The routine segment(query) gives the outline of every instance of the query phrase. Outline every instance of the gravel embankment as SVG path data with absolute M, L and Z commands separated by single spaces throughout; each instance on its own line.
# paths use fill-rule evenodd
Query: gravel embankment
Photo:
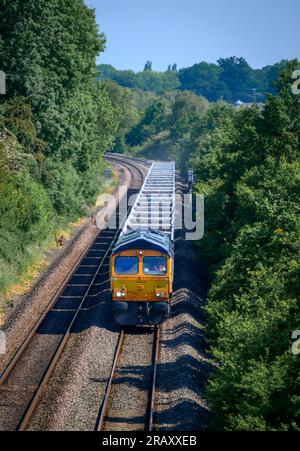
M 126 333 L 125 341 L 113 382 L 111 393 L 110 402 L 105 423 L 104 430 L 109 431 L 143 431 L 145 428 L 145 421 L 153 373 L 152 362 L 153 338 L 155 333 L 148 331 L 141 333 Z
M 94 302 L 94 306 L 82 313 L 79 320 L 80 329 L 73 333 L 44 393 L 40 403 L 29 425 L 29 430 L 50 430 L 85 431 L 94 430 L 99 408 L 104 395 L 110 371 L 119 331 L 118 327 L 112 324 L 106 294 L 102 293 Z
M 72 269 L 98 231 L 97 227 L 90 218 L 86 218 L 81 226 L 76 228 L 71 238 L 64 244 L 63 248 L 57 249 L 47 253 L 47 257 L 50 262 L 48 269 L 37 277 L 32 289 L 28 294 L 21 296 L 16 296 L 13 300 L 13 306 L 7 314 L 5 326 L 1 328 L 6 333 L 6 354 L 0 356 L 0 373 L 5 369 L 14 354 L 29 332 L 39 319 L 47 307 L 49 303 Z M 115 165 L 119 173 L 119 180 L 121 185 L 129 186 L 131 179 L 131 175 L 129 171 L 116 164 Z M 97 214 L 102 208 L 101 206 L 94 209 L 93 214 Z
M 158 365 L 156 401 L 155 408 L 155 431 L 192 431 L 204 429 L 208 424 L 210 417 L 209 408 L 206 401 L 204 392 L 207 378 L 213 367 L 213 363 L 207 351 L 207 345 L 205 339 L 205 323 L 202 310 L 205 301 L 207 284 L 206 275 L 197 259 L 197 253 L 193 241 L 181 241 L 177 246 L 175 257 L 175 284 L 172 305 L 172 317 L 163 325 L 160 350 L 160 364 Z

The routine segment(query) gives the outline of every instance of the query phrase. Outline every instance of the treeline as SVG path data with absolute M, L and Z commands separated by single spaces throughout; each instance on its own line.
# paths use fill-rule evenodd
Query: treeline
M 145 110 L 145 112 L 140 121 L 126 134 L 126 143 L 132 153 L 141 157 L 145 157 L 156 160 L 176 160 L 183 173 L 187 167 L 187 154 L 191 147 L 190 137 L 196 125 L 205 112 L 210 109 L 210 104 L 206 99 L 191 92 L 187 92 L 173 91 L 159 97 L 149 106 Z
M 121 118 L 121 111 L 113 106 L 105 87 L 96 81 L 96 57 L 105 47 L 105 37 L 99 33 L 95 18 L 95 12 L 87 7 L 82 0 L 45 0 L 12 1 L 0 0 L 0 69 L 6 73 L 7 93 L 0 96 L 0 292 L 5 291 L 27 267 L 44 243 L 51 235 L 53 230 L 77 218 L 85 212 L 87 206 L 92 205 L 101 189 L 104 164 L 103 153 L 112 146 Z
M 299 357 L 292 354 L 292 333 L 299 329 L 300 319 L 300 268 L 299 191 L 300 173 L 299 166 L 300 136 L 300 97 L 291 93 L 292 73 L 298 64 L 292 63 L 281 74 L 278 84 L 279 97 L 270 96 L 262 113 L 255 108 L 224 115 L 224 110 L 215 115 L 213 131 L 209 129 L 199 137 L 199 151 L 192 155 L 198 178 L 197 190 L 206 195 L 206 231 L 204 240 L 200 244 L 200 252 L 206 254 L 215 275 L 206 310 L 209 327 L 209 337 L 216 357 L 220 365 L 209 385 L 209 397 L 214 414 L 214 428 L 229 430 L 300 430 L 300 362 Z
M 176 159 L 184 174 L 189 166 L 195 169 L 197 182 L 196 191 L 205 194 L 205 237 L 198 244 L 200 258 L 206 261 L 213 278 L 206 309 L 209 340 L 218 366 L 209 383 L 208 395 L 214 419 L 213 430 L 300 430 L 300 358 L 292 354 L 292 333 L 300 328 L 300 281 L 299 202 L 300 172 L 299 168 L 300 134 L 300 97 L 292 94 L 292 74 L 299 64 L 291 61 L 282 71 L 274 95 L 268 96 L 263 112 L 254 106 L 239 111 L 223 101 L 212 104 L 190 92 L 172 92 L 159 97 L 148 107 L 138 123 L 126 135 L 126 143 L 134 154 L 156 159 Z
M 121 86 L 132 89 L 137 89 L 145 91 L 153 92 L 157 94 L 161 94 L 167 91 L 179 88 L 180 84 L 178 78 L 177 72 L 174 71 L 158 72 L 152 70 L 152 65 L 146 62 L 145 71 L 136 73 L 131 70 L 116 70 L 113 66 L 104 64 L 97 67 L 97 78 L 100 80 L 110 80 L 115 82 Z
M 183 92 L 174 90 L 159 96 L 155 94 L 135 89 L 124 88 L 111 81 L 102 81 L 115 108 L 120 110 L 123 118 L 119 125 L 113 150 L 117 152 L 126 153 L 140 157 L 146 157 L 150 159 L 167 160 L 176 160 L 178 166 L 184 174 L 188 165 L 188 156 L 191 150 L 191 135 L 204 113 L 212 107 L 207 99 L 188 91 Z M 220 102 L 225 108 L 232 109 L 226 102 Z
M 112 80 L 124 87 L 144 90 L 162 94 L 167 91 L 175 89 L 184 90 L 189 90 L 213 102 L 220 100 L 224 100 L 231 103 L 235 103 L 238 99 L 244 102 L 253 102 L 254 98 L 254 94 L 253 89 L 255 89 L 256 101 L 261 102 L 265 101 L 266 94 L 271 93 L 275 94 L 276 90 L 273 84 L 278 77 L 281 69 L 283 69 L 287 62 L 283 61 L 279 63 L 256 70 L 250 67 L 244 58 L 231 57 L 229 58 L 222 58 L 215 64 L 211 64 L 204 62 L 199 63 L 187 68 L 177 70 L 177 64 L 169 65 L 167 71 L 163 72 L 157 72 L 152 70 L 152 63 L 148 60 L 143 71 L 136 73 L 131 70 L 118 70 L 110 65 L 98 65 L 98 78 L 102 80 Z

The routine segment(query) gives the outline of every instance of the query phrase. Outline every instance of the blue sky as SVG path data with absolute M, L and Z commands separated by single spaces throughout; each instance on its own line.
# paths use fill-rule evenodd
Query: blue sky
M 86 0 L 86 4 L 95 8 L 100 29 L 107 37 L 107 49 L 100 57 L 98 62 L 112 65 L 120 69 L 142 70 L 146 61 L 151 59 L 154 70 L 165 70 L 168 64 L 177 62 L 179 67 L 186 67 L 201 61 L 216 62 L 219 57 L 244 56 L 252 67 L 257 68 L 285 59 L 300 58 L 300 0 Z

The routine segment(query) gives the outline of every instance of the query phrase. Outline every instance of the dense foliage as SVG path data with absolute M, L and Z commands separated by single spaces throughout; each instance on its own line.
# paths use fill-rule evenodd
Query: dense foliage
M 104 80 L 112 80 L 124 87 L 131 88 L 136 88 L 161 94 L 173 89 L 189 90 L 211 101 L 223 100 L 234 103 L 238 100 L 245 102 L 253 102 L 253 88 L 256 88 L 256 101 L 263 102 L 267 93 L 276 93 L 272 83 L 278 78 L 280 70 L 286 65 L 286 61 L 259 69 L 252 69 L 244 58 L 231 57 L 221 59 L 215 64 L 211 64 L 204 62 L 199 63 L 187 68 L 184 68 L 178 71 L 176 64 L 168 67 L 167 71 L 163 72 L 159 72 L 153 71 L 151 62 L 146 63 L 144 71 L 136 73 L 130 70 L 118 70 L 110 65 L 102 65 L 98 66 L 98 78 Z
M 291 76 L 296 64 L 291 64 L 281 74 L 278 97 L 269 96 L 263 113 L 254 108 L 224 116 L 224 111 L 213 112 L 215 126 L 212 132 L 207 128 L 200 138 L 198 151 L 194 152 L 194 162 L 199 180 L 197 190 L 206 194 L 206 235 L 200 247 L 217 270 L 206 310 L 209 327 L 209 337 L 220 366 L 209 385 L 209 396 L 214 414 L 216 428 L 231 430 L 300 430 L 300 357 L 291 354 L 292 333 L 299 328 L 300 321 L 299 298 L 300 293 L 299 202 L 300 172 L 299 161 L 300 139 L 300 97 L 291 93 Z
M 118 153 L 123 153 L 129 150 L 126 140 L 127 135 L 139 122 L 143 116 L 146 108 L 153 104 L 157 97 L 154 93 L 144 91 L 135 89 L 124 88 L 114 82 L 108 80 L 101 83 L 111 102 L 115 112 L 115 115 L 118 121 L 118 125 L 112 150 Z
M 126 136 L 126 142 L 132 152 L 138 156 L 154 159 L 171 159 L 176 160 L 182 171 L 186 171 L 187 157 L 190 147 L 191 135 L 195 126 L 203 115 L 209 108 L 209 102 L 205 99 L 190 92 L 173 91 L 165 94 L 159 97 L 150 105 L 145 110 L 143 115 L 138 123 L 131 130 Z
M 197 182 L 196 191 L 205 194 L 205 237 L 198 243 L 200 256 L 209 264 L 213 280 L 206 309 L 209 338 L 213 352 L 219 365 L 210 381 L 208 395 L 214 418 L 213 429 L 222 430 L 300 430 L 300 358 L 292 354 L 292 333 L 299 328 L 300 320 L 299 297 L 300 292 L 299 237 L 299 198 L 300 176 L 299 160 L 300 140 L 300 97 L 292 94 L 292 73 L 298 64 L 292 61 L 281 73 L 276 94 L 268 97 L 263 112 L 255 106 L 239 110 L 223 102 L 209 105 L 205 99 L 189 92 L 168 92 L 154 100 L 153 104 L 147 107 L 143 116 L 127 135 L 127 144 L 135 154 L 158 159 L 175 159 L 185 174 L 188 165 L 195 168 Z
M 95 199 L 101 188 L 101 175 L 103 171 L 103 153 L 112 146 L 121 116 L 113 106 L 105 87 L 96 81 L 96 56 L 104 49 L 105 39 L 98 31 L 94 11 L 86 7 L 83 0 L 54 0 L 48 3 L 43 0 L 14 1 L 0 0 L 0 52 L 1 70 L 6 73 L 7 94 L 0 97 L 0 150 L 1 154 L 0 173 L 0 291 L 5 290 L 30 261 L 35 248 L 39 247 L 58 224 L 76 219 Z

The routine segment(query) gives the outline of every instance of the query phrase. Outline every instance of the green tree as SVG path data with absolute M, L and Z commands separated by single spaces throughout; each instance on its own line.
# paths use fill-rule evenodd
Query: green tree
M 247 62 L 244 58 L 231 57 L 226 59 L 222 58 L 218 60 L 218 65 L 222 70 L 220 74 L 220 81 L 226 84 L 229 89 L 231 93 L 231 98 L 227 100 L 235 102 L 239 99 L 250 101 L 252 100 L 251 95 L 251 88 L 255 87 L 254 82 L 253 72 Z
M 223 97 L 227 100 L 230 98 L 231 94 L 229 89 L 225 83 L 220 80 L 220 76 L 222 71 L 221 68 L 214 64 L 210 64 L 203 62 L 179 71 L 179 78 L 182 90 L 190 90 L 201 96 L 205 97 L 211 101 L 216 101 Z
M 93 200 L 99 187 L 97 183 L 97 175 L 94 170 L 105 151 L 111 147 L 118 126 L 111 103 L 106 92 L 95 82 L 96 70 L 95 58 L 105 47 L 105 37 L 99 33 L 95 18 L 95 11 L 87 7 L 82 0 L 56 0 L 47 3 L 42 0 L 23 2 L 16 0 L 13 4 L 5 0 L 1 0 L 1 21 L 4 27 L 1 33 L 0 54 L 3 70 L 7 73 L 8 87 L 7 98 L 12 104 L 9 112 L 9 102 L 5 108 L 10 115 L 10 125 L 16 133 L 16 124 L 19 128 L 18 138 L 24 141 L 24 127 L 27 126 L 27 138 L 33 136 L 29 129 L 29 121 L 33 119 L 36 124 L 37 134 L 35 138 L 35 146 L 45 144 L 45 156 L 63 165 L 72 166 L 77 175 L 68 180 L 74 180 L 74 192 L 77 192 L 77 181 L 81 180 L 82 203 L 77 213 L 82 212 L 82 207 Z M 16 106 L 16 96 L 24 96 L 28 105 L 18 103 L 19 118 L 13 118 L 11 112 Z M 66 212 L 68 210 L 67 192 L 60 195 L 65 201 Z M 30 105 L 34 115 L 30 119 Z M 91 184 L 95 187 L 91 193 Z M 47 183 L 47 190 L 52 191 Z M 90 180 L 92 174 L 94 179 Z

